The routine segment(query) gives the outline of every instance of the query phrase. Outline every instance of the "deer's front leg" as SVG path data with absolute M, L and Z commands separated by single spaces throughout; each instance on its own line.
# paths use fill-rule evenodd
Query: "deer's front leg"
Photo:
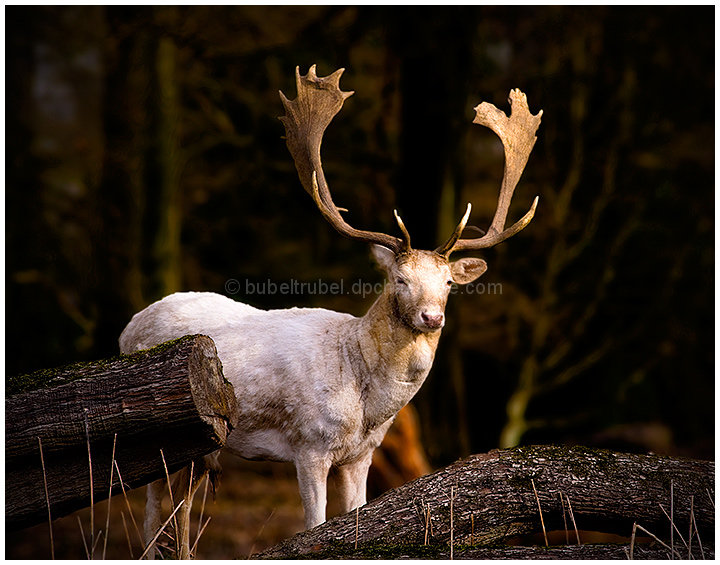
M 369 468 L 372 461 L 372 451 L 353 463 L 340 466 L 337 470 L 336 481 L 341 504 L 341 511 L 345 513 L 363 505 L 367 502 L 366 497 L 367 477 Z
M 305 455 L 295 461 L 299 488 L 304 510 L 306 529 L 310 529 L 324 522 L 326 515 L 327 489 L 327 479 L 330 466 L 329 458 L 318 455 Z

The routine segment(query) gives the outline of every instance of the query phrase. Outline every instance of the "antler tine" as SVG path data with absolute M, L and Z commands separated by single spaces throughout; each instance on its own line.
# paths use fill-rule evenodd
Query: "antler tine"
M 448 257 L 452 251 L 457 241 L 460 237 L 467 223 L 472 207 L 471 203 L 468 203 L 465 214 L 464 215 L 451 236 L 445 244 L 437 249 L 436 252 L 441 255 Z
M 411 248 L 410 241 L 410 235 L 404 223 L 396 210 L 393 211 L 397 223 L 403 235 L 402 249 L 407 251 Z
M 490 103 L 485 102 L 475 107 L 476 115 L 473 122 L 490 128 L 498 135 L 504 145 L 505 159 L 504 172 L 496 211 L 490 227 L 485 235 L 479 238 L 463 239 L 456 237 L 457 230 L 446 244 L 436 251 L 448 255 L 454 251 L 487 248 L 495 245 L 514 235 L 527 226 L 534 216 L 538 201 L 537 195 L 530 209 L 520 220 L 507 229 L 504 228 L 512 197 L 537 138 L 535 134 L 541 122 L 542 110 L 536 115 L 530 113 L 525 94 L 518 89 L 513 89 L 510 94 L 511 113 L 510 117 Z
M 316 73 L 316 65 L 312 65 L 306 76 L 301 76 L 299 67 L 296 67 L 297 98 L 291 101 L 280 91 L 280 97 L 286 112 L 280 119 L 286 128 L 286 142 L 295 163 L 301 183 L 305 189 L 312 197 L 323 216 L 338 232 L 349 238 L 382 245 L 391 249 L 397 253 L 409 247 L 409 237 L 401 221 L 398 222 L 403 232 L 403 239 L 381 233 L 355 229 L 342 218 L 340 210 L 334 203 L 323 172 L 320 154 L 320 149 L 324 132 L 347 98 L 355 92 L 344 92 L 340 90 L 339 81 L 344 69 L 339 69 L 325 77 L 318 77 Z

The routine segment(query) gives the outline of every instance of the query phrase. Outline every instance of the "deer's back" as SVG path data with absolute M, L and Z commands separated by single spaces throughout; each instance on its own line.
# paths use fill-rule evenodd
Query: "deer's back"
M 355 385 L 353 370 L 339 354 L 338 342 L 345 337 L 355 318 L 351 315 L 322 309 L 295 308 L 284 310 L 261 310 L 213 293 L 188 292 L 173 294 L 153 304 L 134 316 L 120 337 L 121 352 L 127 353 L 190 334 L 208 334 L 215 342 L 225 377 L 233 384 L 238 401 L 239 422 L 228 443 L 229 447 L 238 454 L 250 458 L 292 460 L 297 449 L 308 442 L 323 445 L 332 450 L 334 444 L 346 442 L 348 434 L 353 435 L 361 422 L 360 394 Z

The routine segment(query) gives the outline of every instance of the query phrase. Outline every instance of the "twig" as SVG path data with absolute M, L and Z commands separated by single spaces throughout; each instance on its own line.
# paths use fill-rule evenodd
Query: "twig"
M 144 542 L 143 537 L 140 532 L 132 511 L 122 478 L 117 461 L 115 461 L 115 466 L 118 476 L 118 478 L 126 505 L 128 511 L 141 547 L 143 546 Z
M 160 452 L 164 467 L 169 494 L 172 508 L 175 506 L 173 497 L 172 488 L 167 465 L 164 456 L 163 450 L 160 448 Z M 174 518 L 175 514 L 173 512 L 173 523 L 175 531 L 175 540 L 176 558 L 179 558 L 180 551 L 177 518 Z M 182 500 L 181 504 L 185 502 Z
M 194 460 L 191 461 L 189 480 L 187 500 L 189 500 L 192 495 L 192 488 L 194 476 Z
M 277 508 L 273 508 L 271 512 L 263 523 L 260 529 L 254 539 L 249 552 L 248 557 L 249 558 L 251 557 L 255 547 L 255 544 L 262 534 L 266 526 L 274 514 Z
M 132 559 L 134 559 L 130 537 L 124 512 L 121 509 L 121 516 L 123 524 L 129 551 L 131 560 Z
M 209 523 L 211 519 L 211 515 L 210 517 L 209 515 L 204 525 L 199 530 L 195 541 L 192 547 L 191 551 L 191 555 L 195 555 L 195 554 L 200 537 L 201 537 Z
M 638 524 L 636 525 L 637 529 L 638 529 L 644 532 L 649 535 L 656 541 L 662 545 L 664 547 L 669 550 L 671 550 L 671 555 L 676 554 L 678 553 L 652 533 Z M 680 557 L 679 553 L 677 557 Z
M 661 503 L 659 506 L 666 517 L 671 523 L 674 529 L 677 533 L 681 540 L 683 544 L 687 549 L 688 545 L 687 543 L 686 543 L 684 538 L 678 529 L 673 522 L 671 518 L 665 510 Z
M 634 548 L 635 540 L 636 536 L 637 524 L 638 523 L 634 522 L 630 541 L 629 554 L 629 560 L 633 560 Z
M 154 544 L 165 528 L 169 523 L 175 516 L 177 512 L 182 506 L 185 501 L 181 501 L 168 518 L 162 525 L 151 541 L 146 545 L 144 550 L 139 559 L 143 559 Z
M 176 537 L 181 537 L 180 542 L 184 552 L 185 541 L 187 537 L 188 550 L 188 554 L 187 558 L 191 560 L 189 543 L 190 523 L 190 513 L 193 493 L 194 465 L 194 459 L 191 463 L 189 476 L 187 498 L 186 496 L 185 502 L 187 507 L 186 511 L 187 515 L 187 519 L 184 523 L 184 529 L 187 530 L 180 533 L 176 533 Z
M 564 528 L 566 540 L 566 545 L 569 545 L 569 534 L 567 526 L 566 514 L 564 501 L 562 492 L 559 493 L 560 498 L 564 524 Z
M 537 503 L 543 532 L 544 535 L 545 545 L 547 548 L 549 546 L 543 515 L 540 502 L 537 491 L 535 486 L 534 479 L 531 478 L 531 482 Z
M 429 504 L 426 509 L 425 516 L 425 528 L 424 545 L 427 546 L 428 544 L 428 537 L 430 525 L 430 511 Z
M 453 560 L 454 556 L 454 515 L 453 511 L 454 493 L 454 486 L 451 486 L 450 501 L 450 560 Z
M 715 502 L 709 490 L 709 489 L 706 488 L 706 491 L 708 495 L 710 502 L 713 508 L 713 511 L 715 508 Z
M 359 527 L 359 507 L 360 506 L 356 507 L 356 520 L 355 535 L 355 539 L 354 548 L 356 551 L 358 547 Z
M 48 516 L 49 534 L 51 555 L 51 559 L 54 560 L 55 559 L 54 550 L 54 544 L 51 511 L 47 481 L 46 472 L 44 461 L 42 445 L 41 439 L 38 435 L 38 442 L 40 454 L 43 477 L 44 486 Z
M 670 536 L 671 560 L 675 559 L 674 558 L 674 531 L 675 527 L 674 522 L 674 482 L 671 478 L 670 493 L 670 523 L 671 521 Z
M 699 547 L 701 552 L 701 556 L 703 560 L 705 559 L 704 552 L 702 544 L 700 537 L 699 531 L 697 527 L 694 511 L 692 511 L 691 514 L 691 520 L 693 525 L 694 525 Z M 692 497 L 691 499 L 691 505 L 692 503 Z
M 90 554 L 85 536 L 80 517 L 78 514 L 77 519 L 78 525 L 80 529 L 81 535 L 82 540 L 86 555 L 87 559 L 90 560 Z
M 90 489 L 90 518 L 91 540 L 91 546 L 94 553 L 95 541 L 94 518 L 94 487 L 92 463 L 90 441 L 88 417 L 89 408 L 84 408 L 84 419 L 87 445 L 89 469 Z M 93 554 L 91 553 L 87 559 L 93 559 Z
M 692 558 L 691 543 L 692 545 L 693 527 L 694 505 L 694 496 L 690 494 L 690 508 L 689 531 L 689 535 L 687 547 L 688 547 L 688 560 Z
M 114 436 L 112 453 L 111 460 L 110 482 L 109 489 L 107 507 L 106 525 L 105 532 L 102 557 L 104 561 L 106 557 L 106 553 L 109 529 L 110 517 L 110 510 L 112 494 L 112 488 L 115 454 L 116 443 L 117 437 L 117 433 L 115 433 Z
M 570 516 L 575 530 L 578 545 L 582 545 L 580 539 L 578 529 L 575 520 L 574 515 L 569 497 L 566 494 L 566 499 L 567 499 Z
M 470 542 L 471 546 L 474 545 L 474 513 L 472 513 L 471 516 L 471 535 Z
M 197 546 L 201 533 L 201 527 L 203 520 L 207 494 L 209 482 L 209 474 L 205 474 L 205 478 L 203 496 L 198 522 L 198 528 L 193 546 L 193 547 Z
M 91 550 L 91 555 L 95 556 L 94 555 L 95 550 L 99 543 L 102 537 L 106 536 L 102 530 L 98 530 L 96 538 Z

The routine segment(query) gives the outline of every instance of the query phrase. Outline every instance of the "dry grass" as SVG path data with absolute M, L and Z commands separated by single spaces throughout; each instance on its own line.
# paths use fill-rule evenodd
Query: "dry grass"
M 289 464 L 275 464 L 243 461 L 224 454 L 221 459 L 224 472 L 216 500 L 207 496 L 207 482 L 202 502 L 198 496 L 192 512 L 192 531 L 196 532 L 192 551 L 198 559 L 244 559 L 277 543 L 304 529 L 302 508 L 293 466 Z M 121 493 L 117 487 L 115 504 L 104 501 L 95 505 L 95 513 L 107 512 L 105 531 L 97 533 L 94 544 L 107 543 L 106 555 L 107 559 L 127 559 L 139 556 L 143 551 L 138 525 L 144 516 L 145 488 Z M 682 535 L 678 526 L 685 527 L 685 517 L 679 524 L 678 505 L 673 501 L 668 514 L 663 503 L 659 505 L 669 521 L 673 539 L 665 543 L 637 522 L 631 533 L 628 557 L 634 557 L 635 544 L 656 541 L 668 550 L 668 557 L 684 558 L 705 556 L 695 519 L 695 505 L 690 498 L 687 537 Z M 81 559 L 92 553 L 93 542 L 88 543 L 88 533 L 91 513 L 89 508 L 52 522 L 55 559 Z M 52 555 L 48 535 L 48 526 L 47 522 L 20 532 L 6 534 L 6 559 L 49 559 Z M 561 544 L 561 535 L 569 543 L 568 527 L 575 530 L 575 538 L 580 544 L 580 536 L 569 498 L 560 493 L 565 531 L 545 533 L 553 544 Z M 431 509 L 421 500 L 420 516 L 424 524 L 426 545 L 432 536 Z M 328 516 L 337 515 L 339 510 L 334 486 L 330 480 Z M 170 516 L 172 508 L 166 495 L 163 506 L 164 520 Z M 454 506 L 456 492 L 452 487 L 449 499 Z M 583 535 L 584 543 L 594 543 L 588 536 L 587 531 Z M 471 540 L 474 535 L 474 516 L 472 516 Z M 538 504 L 539 498 L 533 481 L 532 485 Z M 648 536 L 643 539 L 637 538 L 639 531 Z M 356 530 L 360 516 L 356 512 Z M 625 537 L 616 543 L 628 543 Z M 566 520 L 566 510 L 571 520 Z M 121 470 L 116 467 L 117 477 Z
M 222 455 L 223 475 L 216 499 L 208 496 L 203 512 L 203 523 L 199 523 L 202 506 L 199 496 L 192 512 L 192 532 L 200 531 L 210 516 L 212 520 L 202 533 L 197 546 L 197 559 L 246 559 L 252 552 L 259 552 L 304 529 L 303 512 L 294 467 L 288 464 L 243 461 L 232 456 Z M 137 558 L 143 551 L 138 530 L 144 514 L 145 487 L 127 492 L 126 500 L 116 498 L 124 496 L 119 489 L 114 489 L 115 497 L 111 505 L 106 554 L 107 559 L 122 559 Z M 78 526 L 78 516 L 87 534 L 91 510 L 86 509 L 53 521 L 55 559 L 84 559 L 86 555 Z M 51 555 L 47 522 L 19 532 L 7 532 L 5 540 L 6 549 L 5 557 L 9 559 L 49 559 Z M 339 511 L 334 485 L 329 481 L 329 516 L 337 515 Z M 95 504 L 95 513 L 101 516 L 107 512 L 108 500 Z M 167 518 L 172 511 L 167 495 L 163 505 L 163 515 Z M 131 556 L 129 544 L 134 552 Z
M 47 479 L 41 438 L 37 437 L 38 441 L 43 477 L 44 490 L 46 503 L 48 514 L 49 541 L 50 545 L 51 559 L 55 560 L 54 549 L 53 531 L 52 522 L 51 509 L 48 490 Z
M 160 527 L 158 531 L 152 539 L 146 546 L 143 552 L 140 557 L 140 559 L 143 559 L 153 547 L 158 538 L 164 533 L 165 529 L 171 520 L 174 520 L 176 514 L 184 504 L 184 501 L 181 501 L 174 509 L 170 516 L 167 519 Z M 177 548 L 176 553 L 177 555 Z
M 539 498 L 534 481 L 534 479 L 531 479 L 531 485 L 532 483 L 533 490 L 537 504 L 540 517 L 545 544 L 546 548 L 549 544 L 548 543 L 547 533 L 543 516 L 541 505 Z
M 451 486 L 450 497 L 450 560 L 453 560 L 454 556 L 454 516 L 453 512 L 454 498 L 454 486 Z
M 668 520 L 670 529 L 670 540 L 669 545 L 663 542 L 659 537 L 636 522 L 633 525 L 631 536 L 628 558 L 632 560 L 634 556 L 634 548 L 637 529 L 646 534 L 653 540 L 668 550 L 668 559 L 684 559 L 683 554 L 675 548 L 675 533 L 677 535 L 687 551 L 687 559 L 690 560 L 696 557 L 692 550 L 692 546 L 693 536 L 696 539 L 700 553 L 700 558 L 705 559 L 705 555 L 700 536 L 697 526 L 694 509 L 694 496 L 690 494 L 689 501 L 688 526 L 689 530 L 687 542 L 682 535 L 676 522 L 675 515 L 675 506 L 674 483 L 671 479 L 670 488 L 670 513 L 667 512 L 662 504 L 659 504 L 660 509 Z
M 568 496 L 566 494 L 566 499 L 568 506 L 569 512 L 571 519 L 575 532 L 577 541 L 577 545 L 581 545 L 581 542 L 578 528 L 575 519 L 570 500 Z

